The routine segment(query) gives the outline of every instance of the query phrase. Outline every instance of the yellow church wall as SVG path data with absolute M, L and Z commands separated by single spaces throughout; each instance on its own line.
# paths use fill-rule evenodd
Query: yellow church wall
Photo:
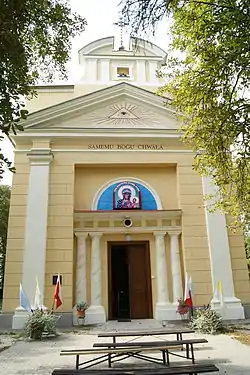
M 63 304 L 62 311 L 71 311 L 73 304 L 74 276 L 74 241 L 73 218 L 73 203 L 74 181 L 74 166 L 58 166 L 55 160 L 51 165 L 50 173 L 49 196 L 48 221 L 47 234 L 46 266 L 45 285 L 45 305 L 50 307 L 53 299 L 54 286 L 52 284 L 52 277 L 59 273 L 62 275 L 63 295 Z
M 182 233 L 181 238 L 183 250 L 183 261 L 184 269 L 192 278 L 194 286 L 194 304 L 199 305 L 208 304 L 212 297 L 212 287 L 210 263 L 209 252 L 206 228 L 205 215 L 203 204 L 203 195 L 201 178 L 196 172 L 192 170 L 192 161 L 187 159 L 186 161 L 181 160 L 177 167 L 177 178 L 179 202 L 180 207 L 182 210 Z
M 51 276 L 61 273 L 63 277 L 63 291 L 64 303 L 61 311 L 70 311 L 75 302 L 75 258 L 76 248 L 74 241 L 73 212 L 75 208 L 89 210 L 97 190 L 110 180 L 125 177 L 134 177 L 146 181 L 159 195 L 165 209 L 182 209 L 182 233 L 180 238 L 181 250 L 181 261 L 183 265 L 183 286 L 185 270 L 192 276 L 195 294 L 195 303 L 199 305 L 208 303 L 212 295 L 210 264 L 203 200 L 202 185 L 200 176 L 192 170 L 193 154 L 171 153 L 121 152 L 63 152 L 55 151 L 50 170 L 48 220 L 46 262 L 45 291 L 45 305 L 50 307 L 54 289 Z M 22 275 L 22 263 L 25 227 L 26 207 L 29 177 L 29 161 L 26 153 L 16 153 L 15 162 L 17 172 L 14 176 L 9 222 L 8 248 L 7 252 L 3 312 L 13 311 L 19 304 L 19 285 Z M 250 289 L 243 244 L 243 237 L 238 234 L 229 233 L 229 239 L 236 296 L 244 302 L 250 302 Z M 107 285 L 107 242 L 124 240 L 124 236 L 104 235 L 101 240 L 103 263 L 103 286 Z M 132 240 L 149 240 L 152 270 L 150 275 L 156 277 L 155 272 L 154 236 L 135 235 Z M 90 302 L 90 239 L 87 243 L 87 297 Z M 169 239 L 166 235 L 166 251 L 170 297 L 172 288 L 169 247 Z M 103 290 L 103 302 L 107 310 L 107 286 Z M 156 279 L 152 279 L 153 303 L 154 307 Z M 46 142 L 36 139 L 36 147 L 45 147 Z M 62 142 L 60 148 L 67 147 Z M 58 146 L 53 144 L 53 149 Z
M 11 192 L 11 196 L 9 216 L 7 251 L 6 256 L 5 271 L 3 305 L 3 311 L 8 312 L 13 311 L 19 304 L 19 287 L 22 277 L 23 255 L 24 242 L 25 228 L 26 210 L 29 176 L 29 165 L 28 158 L 25 154 L 17 153 L 15 155 L 15 162 L 16 172 L 13 176 L 13 184 Z
M 158 167 L 150 166 L 146 166 L 143 168 L 139 166 L 135 167 L 130 165 L 124 165 L 120 166 L 114 165 L 103 167 L 98 166 L 86 167 L 77 167 L 75 174 L 75 208 L 80 209 L 91 210 L 91 206 L 96 193 L 106 183 L 115 179 L 125 177 L 138 178 L 149 184 L 158 194 L 162 202 L 163 209 L 178 209 L 176 189 L 177 191 L 176 182 L 176 178 L 175 167 L 171 166 Z
M 244 237 L 240 231 L 233 232 L 228 228 L 229 243 L 230 247 L 231 259 L 234 283 L 236 296 L 241 299 L 242 303 L 250 303 L 250 282 L 247 265 L 244 244 Z

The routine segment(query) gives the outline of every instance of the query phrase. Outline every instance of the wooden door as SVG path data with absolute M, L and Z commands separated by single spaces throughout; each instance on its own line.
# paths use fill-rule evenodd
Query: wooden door
M 135 319 L 152 318 L 152 302 L 151 285 L 150 264 L 149 247 L 145 244 L 137 244 L 135 245 L 131 244 L 128 248 L 129 270 L 129 277 L 130 299 L 130 309 L 131 319 Z

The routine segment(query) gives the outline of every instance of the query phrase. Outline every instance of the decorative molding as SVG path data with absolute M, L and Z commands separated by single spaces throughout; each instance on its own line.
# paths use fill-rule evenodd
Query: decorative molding
M 138 150 L 124 150 L 114 149 L 116 150 L 108 149 L 82 149 L 56 149 L 56 148 L 51 151 L 56 152 L 67 152 L 65 153 L 72 152 L 80 153 L 87 152 L 134 152 L 147 152 L 166 153 L 176 153 L 187 154 L 191 154 L 194 152 L 191 150 L 174 150 L 168 149 L 164 150 L 144 150 L 146 149 Z M 30 151 L 29 149 L 24 149 L 18 150 L 18 149 L 13 152 L 18 153 L 26 153 Z
M 181 138 L 181 133 L 177 133 L 175 129 L 166 129 L 165 133 L 162 129 L 143 129 L 133 128 L 133 132 L 131 134 L 131 129 L 119 129 L 118 132 L 113 129 L 105 129 L 104 128 L 105 132 L 100 132 L 100 129 L 81 129 L 77 128 L 65 129 L 64 128 L 60 130 L 59 127 L 50 130 L 46 128 L 46 132 L 42 132 L 42 129 L 39 129 L 39 131 L 29 132 L 13 137 L 14 140 L 22 141 L 23 140 L 38 138 L 56 138 L 61 139 L 65 138 L 69 139 L 82 138 L 102 138 L 103 141 L 110 138 L 115 139 L 119 139 L 123 136 L 123 139 L 143 139 L 143 138 L 152 140 L 169 139 L 177 139 Z
M 54 157 L 52 152 L 51 149 L 31 149 L 27 154 L 28 157 L 31 165 L 49 165 L 53 159 L 53 157 Z
M 167 231 L 160 229 L 162 230 L 156 231 L 153 232 L 153 233 L 155 237 L 161 237 L 165 238 L 165 237 L 167 233 Z
M 166 232 L 170 233 L 171 231 L 180 230 L 181 232 L 181 227 L 171 227 L 167 226 L 165 227 L 161 227 L 160 229 L 157 227 L 149 227 L 141 228 L 143 227 L 136 228 L 132 227 L 128 228 L 124 227 L 124 228 L 107 227 L 105 228 L 103 227 L 99 229 L 95 228 L 95 232 L 93 233 L 100 233 L 100 235 L 111 234 L 144 234 L 148 233 L 156 235 L 158 230 L 159 230 L 159 235 L 163 233 L 163 232 L 168 233 Z M 92 232 L 93 234 L 92 228 L 78 228 L 80 229 L 75 229 L 75 236 L 76 234 L 77 233 L 88 233 L 90 236 Z
M 91 231 L 89 230 L 88 232 L 89 236 L 93 239 L 94 238 L 101 238 L 104 233 L 103 229 L 102 231 Z M 76 231 L 75 233 L 77 233 Z
M 174 210 L 160 210 L 152 211 L 154 210 L 145 211 L 141 210 L 131 211 L 118 210 L 102 211 L 96 211 L 74 210 L 74 220 L 95 221 L 113 221 L 124 220 L 125 218 L 129 218 L 132 220 L 155 220 L 159 219 L 166 220 L 170 220 L 173 218 L 180 219 L 182 215 L 182 210 L 178 209 Z M 176 231 L 180 230 L 180 225 L 170 225 L 171 230 L 176 227 Z M 159 229 L 157 227 L 157 232 Z M 141 227 L 138 228 L 141 229 Z
M 74 233 L 77 238 L 85 238 L 85 240 L 88 236 L 88 234 L 84 232 L 76 232 Z
M 131 103 L 125 100 L 126 101 L 118 101 L 115 103 L 108 106 L 103 107 L 98 110 L 85 115 L 81 122 L 81 126 L 87 125 L 92 128 L 109 128 L 117 126 L 128 128 L 133 128 L 137 127 L 141 128 L 160 129 L 168 129 L 165 123 L 166 119 L 161 118 L 155 113 L 149 110 L 142 106 L 139 106 L 136 104 Z
M 168 234 L 170 237 L 175 235 L 178 236 L 183 232 L 180 231 L 172 231 L 169 233 Z

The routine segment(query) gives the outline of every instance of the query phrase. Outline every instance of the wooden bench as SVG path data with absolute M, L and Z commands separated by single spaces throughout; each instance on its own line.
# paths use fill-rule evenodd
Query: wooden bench
M 183 358 L 182 357 L 184 356 L 171 352 L 170 350 L 177 347 L 181 347 L 184 345 L 186 348 L 186 355 L 184 358 L 191 359 L 192 361 L 193 365 L 195 363 L 194 350 L 193 345 L 196 344 L 206 343 L 209 342 L 205 339 L 183 339 L 185 340 L 163 341 L 138 342 L 108 343 L 95 343 L 92 347 L 113 348 L 128 348 L 135 347 L 142 348 L 159 347 L 166 346 L 166 350 L 161 350 L 163 358 L 163 364 L 170 364 L 169 358 L 169 354 Z M 136 354 L 135 357 L 141 357 L 141 355 Z M 191 358 L 190 357 L 190 350 L 191 352 Z
M 90 375 L 187 375 L 196 375 L 196 374 L 216 372 L 220 370 L 213 364 L 205 365 L 193 364 L 195 365 L 183 366 L 168 367 L 160 368 L 143 368 L 135 369 L 137 368 L 117 369 L 97 369 L 93 370 L 69 369 L 55 369 L 52 373 L 52 375 L 75 375 L 79 374 Z
M 105 332 L 98 334 L 99 339 L 100 338 L 108 338 L 108 337 L 112 338 L 114 343 L 116 342 L 116 338 L 121 337 L 136 337 L 150 336 L 165 335 L 169 335 L 171 334 L 176 335 L 176 339 L 178 340 L 182 340 L 183 338 L 183 334 L 194 333 L 194 330 L 188 329 L 182 329 L 166 330 L 162 330 L 158 329 L 160 330 L 150 330 L 144 331 L 146 330 L 138 331 L 129 331 L 109 332 Z
M 120 361 L 130 357 L 135 357 L 150 362 L 160 364 L 169 365 L 169 354 L 181 357 L 184 357 L 168 350 L 174 346 L 186 345 L 186 357 L 183 358 L 192 359 L 192 364 L 195 361 L 194 356 L 193 344 L 200 343 L 207 343 L 206 339 L 191 339 L 189 340 L 181 340 L 160 342 L 140 343 L 102 343 L 93 344 L 95 345 L 99 345 L 99 349 L 95 347 L 92 349 L 80 349 L 62 350 L 60 354 L 62 356 L 76 356 L 76 370 L 81 366 L 85 368 L 108 361 L 108 365 L 110 368 L 113 362 Z M 144 355 L 143 353 L 149 353 L 156 352 L 158 351 L 162 352 L 162 360 Z M 80 357 L 85 355 L 98 355 L 98 357 L 93 358 L 84 362 L 80 363 Z M 189 346 L 191 351 L 191 358 L 190 355 Z M 101 345 L 104 348 L 100 348 Z

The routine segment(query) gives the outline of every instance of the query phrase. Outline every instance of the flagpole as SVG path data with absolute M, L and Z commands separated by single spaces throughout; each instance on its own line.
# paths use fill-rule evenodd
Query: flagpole
M 51 311 L 54 312 L 55 300 L 54 298 L 53 301 L 53 302 Z

